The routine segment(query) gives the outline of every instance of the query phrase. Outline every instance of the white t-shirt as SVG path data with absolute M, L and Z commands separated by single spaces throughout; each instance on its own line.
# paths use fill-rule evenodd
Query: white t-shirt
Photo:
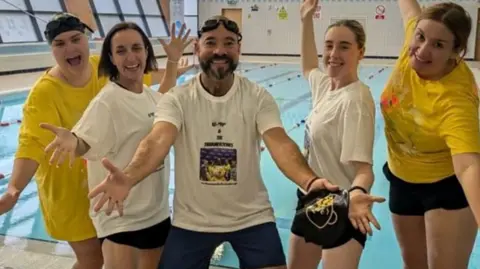
M 269 129 L 282 126 L 279 109 L 273 97 L 263 88 L 243 77 L 236 74 L 233 85 L 227 94 L 221 97 L 214 97 L 202 87 L 199 73 L 196 77 L 169 91 L 158 103 L 155 122 L 170 122 L 180 131 L 174 145 L 175 160 L 175 187 L 173 211 L 173 225 L 185 229 L 203 232 L 230 232 L 275 220 L 273 212 L 260 172 L 260 147 L 261 135 Z
M 337 90 L 331 90 L 331 79 L 319 69 L 315 69 L 310 72 L 308 80 L 312 91 L 312 110 L 306 121 L 304 148 L 304 152 L 309 164 L 315 173 L 346 189 L 350 188 L 356 174 L 355 168 L 351 161 L 363 162 L 373 164 L 372 160 L 375 126 L 375 103 L 369 88 L 362 81 L 357 81 Z
M 72 130 L 77 136 L 85 141 L 91 147 L 84 157 L 87 161 L 88 177 L 88 184 L 90 189 L 94 188 L 104 180 L 108 173 L 101 163 L 103 157 L 107 158 L 120 169 L 125 168 L 132 159 L 140 142 L 152 129 L 155 113 L 156 104 L 162 95 L 145 86 L 142 93 L 134 93 L 127 90 L 113 82 L 109 82 L 91 102 L 82 117 Z M 99 196 L 90 201 L 90 214 L 99 237 L 103 237 L 121 232 L 141 230 L 161 222 L 169 217 L 168 187 L 170 168 L 168 156 L 164 164 L 133 188 L 124 203 L 124 216 L 119 217 L 117 210 L 108 217 L 105 213 L 106 205 L 100 212 L 94 213 L 93 208 Z

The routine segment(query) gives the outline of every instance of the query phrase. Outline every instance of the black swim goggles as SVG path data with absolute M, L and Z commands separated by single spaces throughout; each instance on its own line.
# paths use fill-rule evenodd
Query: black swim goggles
M 211 31 L 217 29 L 221 23 L 228 31 L 235 33 L 238 37 L 238 42 L 242 41 L 242 36 L 240 32 L 240 30 L 236 22 L 233 21 L 225 18 L 216 18 L 214 19 L 209 19 L 205 21 L 203 25 L 198 32 L 198 37 L 200 38 L 203 33 Z
M 93 31 L 90 27 L 85 24 L 77 17 L 67 13 L 56 14 L 52 20 L 47 23 L 44 33 L 46 39 L 49 44 L 51 44 L 55 38 L 57 36 L 65 32 L 72 31 L 76 31 L 85 32 L 86 29 L 93 33 Z

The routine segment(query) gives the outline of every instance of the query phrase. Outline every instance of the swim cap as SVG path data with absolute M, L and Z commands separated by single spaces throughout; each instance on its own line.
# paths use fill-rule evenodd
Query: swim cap
M 347 227 L 349 220 L 348 216 L 349 206 L 349 194 L 347 190 L 341 190 L 334 192 L 323 189 L 321 190 L 313 190 L 306 195 L 299 198 L 304 205 L 305 206 L 296 212 L 296 221 L 301 227 L 306 242 L 315 242 L 323 246 L 330 246 L 340 239 Z
M 44 33 L 46 40 L 50 45 L 55 38 L 55 37 L 62 33 L 70 31 L 74 31 L 85 32 L 85 29 L 88 29 L 91 33 L 93 30 L 85 24 L 77 17 L 71 14 L 67 13 L 59 13 L 54 16 L 47 24 Z

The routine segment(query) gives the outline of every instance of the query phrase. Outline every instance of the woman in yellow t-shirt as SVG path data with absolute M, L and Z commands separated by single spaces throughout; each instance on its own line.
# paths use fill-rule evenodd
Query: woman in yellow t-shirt
M 103 261 L 100 243 L 89 215 L 88 187 L 84 162 L 78 158 L 72 163 L 71 167 L 67 164 L 56 166 L 49 164 L 50 154 L 45 155 L 45 147 L 56 137 L 50 131 L 40 128 L 40 122 L 71 129 L 80 118 L 89 103 L 106 83 L 108 78 L 98 76 L 99 56 L 90 56 L 89 51 L 88 39 L 85 33 L 88 27 L 77 18 L 69 14 L 58 14 L 46 26 L 45 36 L 51 46 L 57 65 L 50 69 L 40 77 L 30 91 L 23 110 L 23 121 L 20 128 L 19 143 L 12 174 L 7 190 L 0 199 L 0 214 L 10 211 L 16 203 L 21 193 L 34 175 L 37 183 L 40 205 L 47 231 L 52 238 L 68 242 L 76 255 L 77 261 L 73 268 L 78 269 L 102 269 Z M 177 74 L 177 62 L 168 61 L 166 70 L 155 71 L 144 76 L 144 83 L 148 85 L 162 81 L 160 91 L 165 92 L 175 85 Z M 172 37 L 170 44 L 162 43 L 167 54 L 182 52 L 188 43 L 185 37 Z
M 444 3 L 436 4 L 422 10 L 416 0 L 399 0 L 399 5 L 405 26 L 405 43 L 391 76 L 381 97 L 381 107 L 385 122 L 385 133 L 388 145 L 388 161 L 384 168 L 384 174 L 390 182 L 389 204 L 397 237 L 401 247 L 405 268 L 413 269 L 444 268 L 467 269 L 470 256 L 480 222 L 480 159 L 479 104 L 477 86 L 471 71 L 463 59 L 466 50 L 472 22 L 465 9 L 455 3 Z

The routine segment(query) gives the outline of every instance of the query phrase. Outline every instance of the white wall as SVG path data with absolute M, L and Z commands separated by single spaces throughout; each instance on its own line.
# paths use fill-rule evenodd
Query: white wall
M 47 68 L 53 66 L 55 63 L 54 59 L 50 52 L 42 52 L 40 53 L 36 53 L 8 54 L 0 55 L 0 73 L 12 72 L 16 72 L 24 70 L 30 70 L 40 68 Z M 161 45 L 153 45 L 154 51 L 156 56 L 159 57 L 166 56 L 166 55 Z M 90 50 L 92 54 L 99 54 L 101 50 L 102 42 L 95 42 L 95 48 Z M 185 49 L 185 54 L 192 54 L 193 50 L 193 46 L 191 45 Z M 29 44 L 10 44 L 7 46 L 29 46 Z M 38 46 L 38 43 L 32 43 L 31 46 Z
M 273 54 L 298 55 L 300 47 L 300 22 L 299 9 L 301 0 L 240 0 L 234 5 L 229 5 L 226 0 L 199 0 L 199 26 L 210 16 L 222 14 L 222 8 L 242 8 L 242 25 L 244 40 L 242 44 L 242 53 L 247 54 Z M 336 19 L 356 19 L 364 25 L 367 37 L 366 55 L 378 57 L 397 57 L 403 42 L 404 35 L 397 0 L 355 0 L 320 0 L 321 11 L 320 19 L 315 19 L 315 31 L 318 50 L 321 54 L 323 43 L 323 35 L 328 25 Z M 464 6 L 471 15 L 473 27 L 468 46 L 467 58 L 474 58 L 475 42 L 477 27 L 477 10 L 479 6 L 475 0 L 457 0 L 456 2 Z M 385 20 L 375 20 L 377 5 L 383 5 L 385 9 Z M 284 7 L 288 15 L 288 20 L 282 20 L 278 19 L 278 10 Z M 420 3 L 427 6 L 440 1 L 431 0 Z M 258 5 L 258 11 L 251 11 L 251 6 Z

